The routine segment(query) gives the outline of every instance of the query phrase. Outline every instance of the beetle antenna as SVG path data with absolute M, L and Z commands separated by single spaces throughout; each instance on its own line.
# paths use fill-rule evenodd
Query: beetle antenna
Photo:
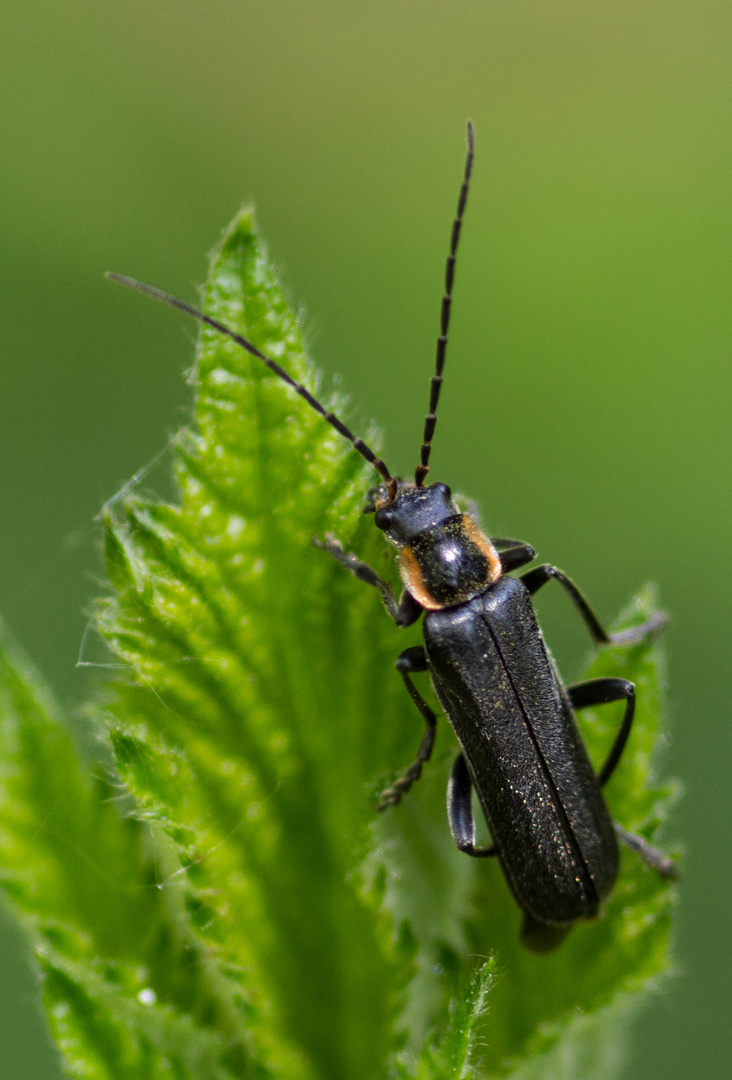
M 449 255 L 446 262 L 445 283 L 445 292 L 442 300 L 440 333 L 437 340 L 435 373 L 432 378 L 429 406 L 429 410 L 426 416 L 421 453 L 421 461 L 415 472 L 415 482 L 417 487 L 421 487 L 428 472 L 432 440 L 437 422 L 436 413 L 443 379 L 442 375 L 447 345 L 456 257 L 472 171 L 474 156 L 474 133 L 472 123 L 468 120 L 467 129 L 468 151 L 465 164 L 464 177 L 459 196 L 457 211 L 452 230 Z
M 363 458 L 373 466 L 387 484 L 389 492 L 389 502 L 393 501 L 396 495 L 396 480 L 391 475 L 385 464 L 364 441 L 354 435 L 344 423 L 332 412 L 327 410 L 303 385 L 297 382 L 280 366 L 257 349 L 254 345 L 241 335 L 217 320 L 207 315 L 183 301 L 156 288 L 129 277 L 109 271 L 106 276 L 110 279 L 128 287 L 133 288 L 183 311 L 194 318 L 233 340 L 252 355 L 258 358 L 281 379 L 294 389 L 311 407 L 343 437 L 348 440 Z

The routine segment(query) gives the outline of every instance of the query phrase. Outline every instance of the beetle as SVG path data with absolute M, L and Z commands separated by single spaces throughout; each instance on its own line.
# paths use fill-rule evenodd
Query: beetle
M 536 559 L 534 548 L 522 541 L 487 536 L 474 515 L 461 512 L 446 483 L 426 483 L 443 377 L 457 252 L 474 160 L 474 133 L 469 122 L 467 155 L 447 261 L 436 360 L 420 456 L 413 482 L 393 476 L 381 458 L 285 370 L 237 332 L 172 296 L 120 274 L 107 276 L 170 304 L 232 339 L 286 382 L 376 470 L 382 481 L 369 492 L 366 511 L 373 513 L 375 524 L 396 548 L 403 591 L 398 602 L 390 584 L 330 534 L 315 542 L 357 578 L 378 590 L 388 613 L 399 627 L 411 626 L 423 614 L 424 645 L 405 649 L 395 663 L 426 728 L 415 760 L 381 796 L 378 809 L 396 806 L 420 775 L 432 752 L 438 717 L 414 684 L 413 674 L 428 672 L 437 698 L 461 747 L 451 771 L 447 796 L 448 822 L 458 848 L 474 858 L 497 857 L 524 916 L 522 941 L 537 953 L 554 947 L 577 920 L 594 918 L 612 889 L 618 873 L 618 837 L 664 877 L 676 874 L 673 861 L 613 821 L 601 792 L 620 761 L 631 730 L 635 707 L 635 685 L 624 678 L 600 678 L 565 687 L 546 647 L 532 606 L 532 596 L 551 579 L 563 586 L 597 645 L 632 645 L 660 628 L 666 617 L 659 615 L 639 627 L 608 635 L 579 590 L 561 570 L 550 564 L 538 565 L 518 577 L 510 576 Z M 616 701 L 625 703 L 622 721 L 604 764 L 595 772 L 577 726 L 575 711 Z M 477 845 L 471 799 L 475 791 L 491 836 L 491 845 Z

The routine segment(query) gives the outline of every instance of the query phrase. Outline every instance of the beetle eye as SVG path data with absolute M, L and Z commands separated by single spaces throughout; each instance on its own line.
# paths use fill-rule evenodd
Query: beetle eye
M 450 487 L 446 483 L 438 482 L 433 485 L 433 488 L 441 493 L 448 501 L 451 497 L 451 491 Z
M 387 506 L 377 510 L 375 516 L 375 523 L 378 528 L 383 530 L 387 530 L 394 520 L 394 513 L 391 507 Z

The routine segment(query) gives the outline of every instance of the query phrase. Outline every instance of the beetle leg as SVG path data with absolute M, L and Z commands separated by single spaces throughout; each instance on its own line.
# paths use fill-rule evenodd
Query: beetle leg
M 428 665 L 426 651 L 423 646 L 416 646 L 407 649 L 399 656 L 395 664 L 403 679 L 411 698 L 425 721 L 426 728 L 415 759 L 396 782 L 382 793 L 377 806 L 377 810 L 383 810 L 400 802 L 403 796 L 420 776 L 424 764 L 430 759 L 435 739 L 437 716 L 424 699 L 414 685 L 410 677 L 410 673 L 427 671 Z
M 641 836 L 631 833 L 618 824 L 614 823 L 616 833 L 621 841 L 632 851 L 640 855 L 647 865 L 658 872 L 662 877 L 677 878 L 679 873 L 676 863 L 662 852 L 650 844 Z
M 634 684 L 622 678 L 599 678 L 569 687 L 568 692 L 573 708 L 578 709 L 625 699 L 626 707 L 622 723 L 606 761 L 598 774 L 598 781 L 602 787 L 614 772 L 625 747 L 632 725 L 635 706 L 635 691 Z M 631 850 L 640 855 L 646 863 L 664 877 L 677 877 L 678 871 L 675 862 L 643 838 L 626 830 L 618 824 L 614 823 L 615 830 L 620 840 Z
M 356 555 L 346 551 L 340 541 L 330 533 L 326 533 L 323 542 L 317 537 L 313 537 L 313 543 L 327 552 L 347 569 L 358 579 L 378 589 L 387 612 L 401 628 L 409 626 L 419 618 L 422 608 L 405 589 L 402 594 L 398 603 L 396 599 L 391 585 L 380 577 L 373 568 L 358 559 Z
M 547 582 L 554 577 L 567 593 L 582 617 L 594 641 L 599 644 L 625 645 L 639 642 L 665 624 L 667 615 L 660 613 L 639 626 L 612 634 L 606 632 L 577 586 L 559 569 L 549 564 L 544 564 L 533 569 L 520 578 L 532 596 Z
M 475 828 L 471 802 L 472 782 L 463 754 L 459 754 L 452 767 L 447 790 L 447 808 L 449 824 L 453 838 L 459 850 L 473 857 L 483 858 L 498 854 L 495 845 L 475 847 Z
M 507 573 L 517 569 L 534 560 L 536 552 L 530 545 L 520 541 L 511 540 L 506 538 L 491 538 L 491 543 L 497 548 L 503 573 Z
M 600 786 L 604 786 L 614 771 L 621 757 L 631 730 L 635 708 L 635 688 L 633 683 L 623 678 L 606 677 L 586 681 L 568 688 L 569 697 L 573 707 L 578 710 L 615 701 L 625 700 L 626 706 L 621 725 L 605 762 L 597 775 Z
M 519 540 L 502 537 L 490 537 L 491 544 L 498 550 L 503 572 L 509 572 L 532 561 L 536 556 L 535 550 L 528 544 Z

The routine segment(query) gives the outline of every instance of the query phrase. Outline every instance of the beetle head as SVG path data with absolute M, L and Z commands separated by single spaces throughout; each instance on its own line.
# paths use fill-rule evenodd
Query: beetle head
M 425 530 L 459 513 L 452 500 L 450 488 L 446 484 L 438 482 L 426 487 L 418 487 L 415 483 L 398 479 L 396 497 L 390 501 L 387 485 L 383 484 L 370 490 L 365 512 L 375 512 L 375 523 L 394 544 L 401 547 Z

